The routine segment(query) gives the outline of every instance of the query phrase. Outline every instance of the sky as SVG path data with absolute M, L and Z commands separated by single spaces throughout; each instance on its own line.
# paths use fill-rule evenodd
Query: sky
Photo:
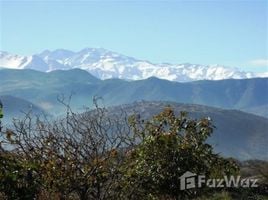
M 183 63 L 206 64 L 219 64 L 239 68 L 246 71 L 254 71 L 259 72 L 268 71 L 268 0 L 253 0 L 249 1 L 235 0 L 194 1 L 164 0 L 137 1 L 131 0 L 120 1 L 106 0 L 92 1 L 80 0 L 76 1 L 66 0 L 52 1 L 0 0 L 0 50 L 23 55 L 29 55 L 41 52 L 46 49 L 53 50 L 60 48 L 78 51 L 87 47 L 100 47 L 140 59 L 148 60 L 154 63 Z

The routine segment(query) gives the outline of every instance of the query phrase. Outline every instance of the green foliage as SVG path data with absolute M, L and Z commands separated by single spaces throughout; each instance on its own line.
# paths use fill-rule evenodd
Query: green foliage
M 236 198 L 240 191 L 244 198 L 255 195 L 254 191 L 239 190 L 235 191 L 214 191 L 205 186 L 184 191 L 180 190 L 180 176 L 188 171 L 198 174 L 204 174 L 208 178 L 217 178 L 226 175 L 235 175 L 240 172 L 234 160 L 223 158 L 213 152 L 213 147 L 206 142 L 211 135 L 214 128 L 210 119 L 202 118 L 198 120 L 189 118 L 185 112 L 177 116 L 170 107 L 149 120 L 145 120 L 137 116 L 132 116 L 126 121 L 122 121 L 123 116 L 107 115 L 106 109 L 98 108 L 92 113 L 75 114 L 69 108 L 65 119 L 52 122 L 38 119 L 34 122 L 29 116 L 14 124 L 14 130 L 6 130 L 1 137 L 0 156 L 0 197 L 5 197 L 9 200 L 30 200 L 34 199 L 71 200 L 108 200 L 112 199 L 133 200 L 139 199 L 144 200 L 210 199 L 225 199 Z M 260 173 L 265 172 L 263 168 L 257 167 Z
M 18 156 L 11 153 L 7 153 L 1 152 L 0 155 L 0 192 L 4 192 L 8 199 L 13 200 L 29 200 L 34 199 L 40 188 L 39 189 L 38 177 L 36 177 L 36 173 L 37 167 L 35 164 L 25 160 Z
M 4 114 L 3 116 L 3 111 L 1 107 L 0 108 L 0 119 L 3 118 Z
M 3 118 L 3 105 L 0 99 L 0 119 Z
M 215 178 L 238 173 L 238 168 L 234 162 L 224 159 L 213 153 L 213 149 L 211 145 L 207 144 L 206 141 L 211 135 L 213 131 L 213 127 L 209 119 L 192 120 L 187 118 L 186 113 L 182 113 L 177 118 L 171 108 L 167 108 L 163 112 L 156 116 L 150 121 L 143 122 L 142 124 L 138 121 L 132 118 L 131 122 L 134 132 L 142 138 L 141 142 L 131 153 L 127 161 L 125 181 L 126 190 L 129 195 L 140 195 L 150 200 L 150 196 L 160 196 L 172 198 L 184 198 L 197 195 L 199 191 L 193 190 L 185 192 L 180 190 L 180 176 L 187 171 L 190 171 L 197 174 L 204 174 L 210 178 Z M 130 188 L 135 188 L 134 194 L 129 193 Z

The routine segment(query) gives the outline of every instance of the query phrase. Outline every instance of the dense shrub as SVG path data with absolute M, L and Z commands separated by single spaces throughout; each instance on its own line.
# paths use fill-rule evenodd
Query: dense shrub
M 126 113 L 120 112 L 116 114 L 108 113 L 106 109 L 97 107 L 94 111 L 81 114 L 73 113 L 69 107 L 65 118 L 54 121 L 26 115 L 24 119 L 15 121 L 12 129 L 3 131 L 1 137 L 0 160 L 0 194 L 3 199 L 56 199 L 71 199 L 75 200 L 98 199 L 189 199 L 214 192 L 207 188 L 193 189 L 182 192 L 179 188 L 181 175 L 187 171 L 215 178 L 225 175 L 237 174 L 239 169 L 233 160 L 225 159 L 214 153 L 212 146 L 206 143 L 213 131 L 213 126 L 211 120 L 207 118 L 196 120 L 188 118 L 185 112 L 176 116 L 171 108 L 167 108 L 161 113 L 148 120 L 141 119 L 140 115 L 134 115 L 128 118 Z

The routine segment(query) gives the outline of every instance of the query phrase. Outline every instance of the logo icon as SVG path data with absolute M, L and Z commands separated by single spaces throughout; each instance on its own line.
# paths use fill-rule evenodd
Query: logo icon
M 180 177 L 180 190 L 182 190 L 194 188 L 196 187 L 196 177 L 197 175 L 191 172 L 188 171 L 186 172 L 181 176 Z
M 198 175 L 189 171 L 187 171 L 181 176 L 180 177 L 180 190 L 184 190 L 194 188 L 200 188 L 204 186 L 207 187 L 214 188 L 233 187 L 258 187 L 257 180 L 259 179 L 241 178 L 241 176 L 236 176 L 236 177 L 231 175 L 230 177 L 224 176 L 223 178 L 219 179 L 206 179 L 205 175 Z

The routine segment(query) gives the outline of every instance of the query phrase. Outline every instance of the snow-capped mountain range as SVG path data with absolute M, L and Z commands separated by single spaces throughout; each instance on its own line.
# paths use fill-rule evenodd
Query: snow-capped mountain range
M 122 79 L 135 80 L 145 79 L 152 76 L 163 79 L 174 81 L 184 82 L 198 80 L 205 80 L 236 79 L 240 79 L 258 77 L 268 77 L 268 73 L 257 73 L 241 71 L 235 68 L 231 68 L 219 65 L 180 64 L 171 64 L 165 63 L 159 64 L 155 64 L 148 61 L 137 59 L 104 49 L 100 48 L 87 48 L 78 52 L 68 51 L 70 50 L 59 49 L 52 51 L 47 50 L 39 54 L 28 56 L 17 55 L 2 51 L 0 51 L 0 67 L 16 69 L 33 69 L 47 72 L 55 70 L 66 70 L 75 68 L 79 68 L 88 71 L 93 75 L 101 79 L 118 78 Z

